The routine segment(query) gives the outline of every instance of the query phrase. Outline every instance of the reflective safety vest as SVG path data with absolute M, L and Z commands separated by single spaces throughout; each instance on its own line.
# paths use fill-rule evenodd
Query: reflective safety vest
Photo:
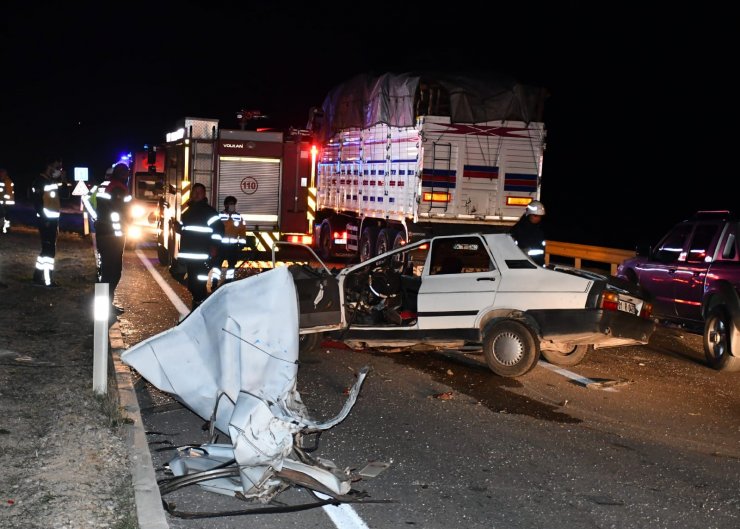
M 220 219 L 224 226 L 224 233 L 220 243 L 226 245 L 245 245 L 247 232 L 246 227 L 239 213 L 229 213 L 224 211 L 220 213 Z
M 46 220 L 51 220 L 58 221 L 60 215 L 61 205 L 59 193 L 59 185 L 57 182 L 47 178 L 42 175 L 32 184 L 32 192 L 35 198 L 36 217 Z

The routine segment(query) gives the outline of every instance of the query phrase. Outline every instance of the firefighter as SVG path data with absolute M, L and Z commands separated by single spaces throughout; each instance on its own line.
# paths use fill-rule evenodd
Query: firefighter
M 221 276 L 221 266 L 225 260 L 227 264 L 224 279 L 224 284 L 232 282 L 235 278 L 235 267 L 240 258 L 243 249 L 246 244 L 246 238 L 247 234 L 245 225 L 240 214 L 236 212 L 236 207 L 237 199 L 233 196 L 227 196 L 224 200 L 224 210 L 219 214 L 224 227 L 224 232 L 219 249 L 219 254 L 212 269 L 211 282 L 211 290 L 214 291 L 218 286 Z
M 0 168 L 0 230 L 3 234 L 8 232 L 10 228 L 9 211 L 9 206 L 15 205 L 14 196 L 14 184 L 12 180 L 9 176 L 6 169 Z
M 123 255 L 126 239 L 126 228 L 130 220 L 130 204 L 132 199 L 127 184 L 129 176 L 129 167 L 124 163 L 118 163 L 114 167 L 109 181 L 102 184 L 96 193 L 96 206 L 93 214 L 96 238 L 96 245 L 99 256 L 99 275 L 98 282 L 109 284 L 108 294 L 111 305 L 111 314 L 121 314 L 124 309 L 113 303 L 115 291 L 122 275 Z
M 528 205 L 524 214 L 511 229 L 510 233 L 517 243 L 518 246 L 534 261 L 539 265 L 543 266 L 545 262 L 545 236 L 541 224 L 542 219 L 545 214 L 545 209 L 543 204 L 536 200 L 532 200 Z
M 36 262 L 33 278 L 33 284 L 48 287 L 56 287 L 60 285 L 53 279 L 53 275 L 61 205 L 59 193 L 63 172 L 62 162 L 58 159 L 48 163 L 43 171 L 32 183 L 31 190 L 33 203 L 37 218 L 41 244 L 41 250 Z
M 186 263 L 187 269 L 187 285 L 192 297 L 192 310 L 196 309 L 208 296 L 208 287 L 209 273 L 212 267 L 212 263 L 218 254 L 218 248 L 224 231 L 219 212 L 208 203 L 205 186 L 200 183 L 196 183 L 192 186 L 190 199 L 179 223 L 175 224 L 175 229 L 181 234 L 180 249 L 178 257 Z

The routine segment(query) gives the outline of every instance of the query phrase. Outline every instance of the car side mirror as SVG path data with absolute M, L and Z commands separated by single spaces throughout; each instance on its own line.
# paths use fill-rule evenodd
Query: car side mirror
M 649 244 L 645 243 L 638 243 L 636 247 L 636 255 L 642 257 L 646 257 L 650 256 L 651 250 L 651 248 Z

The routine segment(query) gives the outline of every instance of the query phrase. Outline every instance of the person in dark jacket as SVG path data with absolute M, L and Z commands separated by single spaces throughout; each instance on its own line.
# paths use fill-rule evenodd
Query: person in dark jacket
M 512 228 L 510 233 L 520 248 L 534 261 L 539 265 L 544 266 L 545 260 L 545 235 L 541 225 L 542 218 L 545 214 L 545 210 L 544 206 L 541 202 L 534 200 L 528 205 L 525 213 Z
M 96 192 L 96 206 L 94 216 L 94 222 L 96 238 L 96 245 L 99 256 L 99 282 L 109 284 L 108 293 L 111 304 L 111 314 L 121 314 L 124 310 L 114 303 L 114 294 L 122 276 L 123 256 L 126 239 L 126 229 L 130 219 L 130 204 L 132 199 L 127 184 L 129 176 L 129 167 L 123 163 L 117 163 L 113 169 L 110 180 Z
M 224 229 L 219 212 L 208 203 L 205 185 L 196 182 L 192 187 L 190 199 L 187 204 L 187 208 L 182 215 L 180 223 L 175 225 L 175 229 L 181 234 L 180 247 L 178 258 L 186 263 L 187 271 L 187 284 L 192 297 L 192 310 L 196 308 L 208 297 L 208 275 L 217 256 Z
M 62 162 L 57 159 L 48 163 L 42 173 L 32 182 L 31 189 L 32 201 L 36 214 L 41 242 L 41 250 L 36 262 L 33 278 L 33 284 L 48 287 L 55 287 L 59 286 L 53 277 L 61 204 L 59 195 L 63 173 Z

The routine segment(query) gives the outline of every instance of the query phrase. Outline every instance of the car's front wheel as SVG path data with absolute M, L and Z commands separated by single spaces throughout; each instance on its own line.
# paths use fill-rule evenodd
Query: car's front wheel
M 575 366 L 582 362 L 586 355 L 593 350 L 593 345 L 576 345 L 570 348 L 558 349 L 542 349 L 541 354 L 549 363 L 560 366 Z
M 539 359 L 540 353 L 539 345 L 532 333 L 525 325 L 517 321 L 505 320 L 494 323 L 486 329 L 483 341 L 483 350 L 488 367 L 496 374 L 506 377 L 516 377 L 526 373 L 532 369 Z
M 312 333 L 308 334 L 299 334 L 299 354 L 307 353 L 312 351 L 318 348 L 322 340 L 322 333 Z
M 731 326 L 730 318 L 725 309 L 721 307 L 715 307 L 709 313 L 706 319 L 703 335 L 703 342 L 705 355 L 707 363 L 711 368 L 721 371 L 740 371 L 740 358 L 732 355 L 731 342 L 730 338 Z

